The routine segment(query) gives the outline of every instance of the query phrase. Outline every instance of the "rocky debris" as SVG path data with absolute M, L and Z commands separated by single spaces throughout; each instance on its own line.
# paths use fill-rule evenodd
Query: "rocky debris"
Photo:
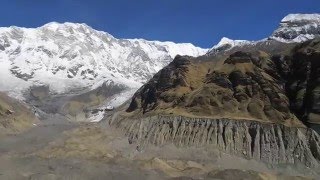
M 308 167 L 318 168 L 320 159 L 320 136 L 312 130 L 307 128 L 288 127 L 278 124 L 261 123 L 256 121 L 240 120 L 233 120 L 224 118 L 218 119 L 192 118 L 177 116 L 160 116 L 155 116 L 137 119 L 117 118 L 113 119 L 109 124 L 123 130 L 129 138 L 129 142 L 138 144 L 140 148 L 149 144 L 162 145 L 166 143 L 173 143 L 177 146 L 181 147 L 188 146 L 195 146 L 217 148 L 227 153 L 250 159 L 254 159 L 268 163 L 275 164 L 302 164 Z
M 217 171 L 213 171 L 208 174 L 208 178 L 219 179 L 223 179 L 227 180 L 228 179 L 233 179 L 235 178 L 239 180 L 264 180 L 264 179 L 258 172 L 247 170 L 231 169 L 227 169 L 225 170 Z
M 15 112 L 12 110 L 6 110 L 5 114 L 7 115 L 11 115 Z
M 312 178 L 305 177 L 299 176 L 287 176 L 280 174 L 281 175 L 270 174 L 263 172 L 258 172 L 250 170 L 232 169 L 225 169 L 223 170 L 214 170 L 208 173 L 208 177 L 207 175 L 206 179 L 220 179 L 227 180 L 231 179 L 244 180 L 269 180 L 273 179 L 290 180 L 311 180 Z

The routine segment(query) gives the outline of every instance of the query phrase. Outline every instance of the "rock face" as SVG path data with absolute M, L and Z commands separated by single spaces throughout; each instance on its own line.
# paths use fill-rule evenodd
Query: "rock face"
M 110 124 L 123 130 L 129 138 L 129 142 L 136 142 L 140 148 L 149 144 L 161 145 L 170 142 L 180 147 L 189 146 L 205 146 L 218 148 L 224 152 L 246 158 L 251 159 L 251 158 L 268 163 L 275 164 L 301 164 L 314 168 L 319 167 L 320 157 L 320 136 L 311 129 L 303 128 L 288 127 L 277 124 L 268 124 L 245 120 L 216 119 L 196 118 L 190 118 L 179 116 L 154 116 L 138 119 L 133 119 L 119 118 L 112 120 Z
M 180 86 L 187 86 L 187 82 L 185 80 L 185 74 L 187 70 L 187 66 L 191 63 L 186 57 L 178 56 L 172 62 L 158 73 L 144 86 L 135 94 L 131 104 L 127 111 L 130 112 L 135 110 L 141 107 L 144 113 L 154 109 L 157 105 L 158 97 L 161 96 L 160 93 L 170 89 L 170 88 L 174 88 Z M 163 97 L 165 101 L 170 101 L 170 97 Z M 141 98 L 140 102 L 135 98 Z
M 272 59 L 278 70 L 280 77 L 287 83 L 285 83 L 287 95 L 290 101 L 290 108 L 303 122 L 310 123 L 319 123 L 320 121 L 320 56 L 320 41 L 318 38 L 317 40 L 309 41 L 295 47 L 290 55 L 284 56 L 276 56 Z

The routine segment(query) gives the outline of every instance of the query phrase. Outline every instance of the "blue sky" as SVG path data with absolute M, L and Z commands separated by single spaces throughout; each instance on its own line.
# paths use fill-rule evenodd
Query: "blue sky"
M 284 16 L 290 13 L 320 13 L 320 0 L 192 0 L 97 0 L 1 0 L 0 22 L 0 26 L 8 26 L 13 25 L 27 27 L 37 27 L 52 21 L 61 22 L 78 22 L 85 23 L 96 29 L 106 31 L 118 38 L 142 38 L 152 40 L 168 40 L 176 42 L 190 42 L 198 46 L 205 47 L 210 47 L 218 42 L 220 38 L 225 36 L 234 39 L 258 40 L 270 35 Z

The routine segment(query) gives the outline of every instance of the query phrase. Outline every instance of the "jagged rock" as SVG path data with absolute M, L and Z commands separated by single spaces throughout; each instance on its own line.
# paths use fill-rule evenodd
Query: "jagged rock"
M 123 130 L 129 138 L 129 141 L 138 143 L 140 148 L 149 144 L 162 145 L 166 143 L 173 143 L 179 147 L 190 146 L 205 146 L 217 148 L 227 153 L 250 159 L 254 159 L 268 163 L 275 164 L 282 164 L 286 163 L 291 164 L 303 164 L 309 167 L 315 168 L 319 167 L 320 155 L 320 138 L 318 134 L 312 130 L 307 128 L 292 127 L 288 127 L 278 124 L 261 123 L 256 121 L 240 120 L 233 120 L 225 118 L 218 119 L 198 118 L 191 118 L 180 116 L 163 116 L 159 115 L 139 119 L 115 118 L 110 122 L 111 125 Z
M 7 115 L 11 115 L 15 112 L 12 110 L 8 110 L 4 113 Z

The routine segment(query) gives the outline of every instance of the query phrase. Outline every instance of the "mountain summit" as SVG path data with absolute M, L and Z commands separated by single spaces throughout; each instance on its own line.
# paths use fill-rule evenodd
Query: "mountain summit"
M 320 14 L 290 14 L 285 17 L 281 20 L 280 27 L 276 30 L 275 30 L 270 38 L 273 39 L 284 42 L 302 42 L 308 40 L 313 39 L 316 37 L 320 37 Z
M 268 45 L 272 44 L 272 46 L 279 43 L 279 42 L 284 43 L 299 43 L 316 38 L 316 37 L 320 37 L 320 14 L 289 14 L 281 20 L 279 27 L 268 37 L 264 39 L 256 41 L 240 40 L 234 40 L 224 37 L 220 41 L 217 45 L 215 45 L 208 51 L 208 55 L 221 52 L 223 53 L 232 49 L 237 49 L 243 47 L 247 48 L 251 46 L 251 48 L 256 45 Z

